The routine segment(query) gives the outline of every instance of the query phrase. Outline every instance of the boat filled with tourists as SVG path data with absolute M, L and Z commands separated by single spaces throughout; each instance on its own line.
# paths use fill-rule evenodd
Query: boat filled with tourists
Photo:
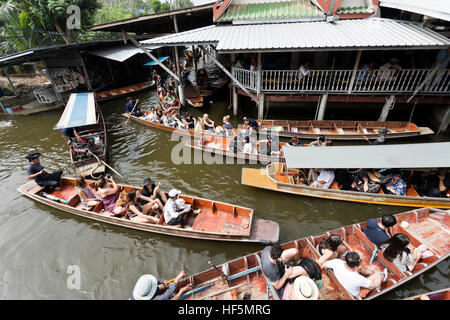
M 107 133 L 106 127 L 103 115 L 95 99 L 94 93 L 72 93 L 70 96 L 59 122 L 54 126 L 54 130 L 61 130 L 70 150 L 70 156 L 71 162 L 75 170 L 75 175 L 98 177 L 107 171 L 105 164 L 108 156 Z
M 75 185 L 75 178 L 62 178 L 61 183 L 61 189 L 50 191 L 39 186 L 33 181 L 28 182 L 18 188 L 18 191 L 34 200 L 68 213 L 89 219 L 132 229 L 161 234 L 195 239 L 208 240 L 263 243 L 276 243 L 279 238 L 279 227 L 277 223 L 267 220 L 254 218 L 253 209 L 217 201 L 210 200 L 188 195 L 179 195 L 182 200 L 194 210 L 199 210 L 197 214 L 190 213 L 187 219 L 187 225 L 183 228 L 177 226 L 167 225 L 164 219 L 164 214 L 160 214 L 155 223 L 147 223 L 132 221 L 128 213 L 123 216 L 114 216 L 106 210 L 103 200 L 94 207 L 87 208 L 83 206 Z M 118 185 L 119 191 L 127 193 L 134 189 L 140 192 L 142 188 L 125 185 Z M 97 188 L 94 181 L 85 180 L 93 190 Z
M 311 293 L 316 291 L 316 295 L 298 297 L 298 288 L 295 281 L 284 285 L 283 295 L 279 296 L 278 292 L 266 277 L 262 268 L 262 251 L 255 252 L 235 259 L 185 278 L 179 284 L 179 288 L 190 284 L 192 288 L 181 296 L 180 300 L 294 300 L 298 299 L 307 300 L 370 300 L 380 296 L 404 284 L 429 270 L 449 257 L 450 243 L 448 236 L 450 224 L 450 212 L 431 208 L 422 208 L 393 215 L 397 221 L 390 231 L 393 234 L 401 233 L 409 236 L 411 247 L 416 248 L 423 246 L 428 254 L 422 256 L 411 271 L 402 271 L 392 262 L 387 259 L 368 238 L 365 233 L 367 226 L 366 222 L 352 224 L 317 235 L 309 236 L 282 244 L 282 250 L 297 249 L 298 255 L 295 260 L 311 259 L 315 261 L 321 256 L 318 249 L 318 245 L 321 240 L 329 238 L 333 234 L 340 235 L 346 246 L 359 254 L 362 267 L 382 270 L 386 267 L 387 275 L 378 288 L 370 289 L 362 287 L 358 295 L 351 294 L 338 279 L 331 269 L 321 269 L 320 274 L 311 275 L 314 268 L 307 269 L 309 277 L 314 280 L 313 285 L 319 287 L 314 290 L 304 290 Z
M 286 147 L 282 148 L 286 163 L 272 163 L 263 168 L 243 168 L 241 182 L 245 185 L 286 193 L 318 198 L 377 204 L 416 207 L 450 208 L 450 182 L 446 176 L 447 170 L 450 166 L 450 142 L 440 142 L 438 143 L 367 146 L 332 146 L 324 148 L 318 148 Z M 441 175 L 443 186 L 439 186 L 439 178 L 436 183 L 441 190 L 428 190 L 424 182 L 433 177 L 435 181 Z

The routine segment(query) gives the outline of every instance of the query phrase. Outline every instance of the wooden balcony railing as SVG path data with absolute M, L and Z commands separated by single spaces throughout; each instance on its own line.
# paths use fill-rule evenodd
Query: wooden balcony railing
M 418 94 L 450 94 L 450 69 L 442 69 L 435 71 L 428 69 L 378 70 L 380 69 L 369 72 L 362 70 L 312 70 L 302 78 L 299 70 L 263 70 L 261 88 L 262 92 L 281 92 L 324 93 L 326 92 L 340 94 L 350 93 L 357 94 L 380 94 L 413 93 L 419 88 Z M 257 87 L 257 71 L 250 71 L 245 69 L 233 68 L 233 74 L 237 80 L 250 90 L 256 91 Z

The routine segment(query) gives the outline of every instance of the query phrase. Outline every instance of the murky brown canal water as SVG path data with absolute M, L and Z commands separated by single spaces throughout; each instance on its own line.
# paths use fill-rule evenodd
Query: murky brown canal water
M 75 217 L 26 198 L 15 190 L 26 181 L 27 160 L 23 157 L 31 150 L 42 152 L 41 162 L 48 171 L 60 168 L 68 175 L 74 175 L 70 166 L 68 148 L 58 132 L 52 130 L 62 111 L 56 111 L 24 117 L 8 118 L 0 115 L 0 194 L 2 198 L 0 209 L 0 299 L 127 299 L 138 277 L 144 273 L 151 273 L 162 278 L 173 278 L 182 268 L 190 275 L 209 268 L 208 259 L 217 264 L 262 249 L 263 245 L 254 245 L 191 240 L 124 229 Z M 174 165 L 171 160 L 172 149 L 178 142 L 169 141 L 170 134 L 130 121 L 127 125 L 120 115 L 124 110 L 125 99 L 100 104 L 107 122 L 111 165 L 134 184 L 140 185 L 147 176 L 161 182 L 166 189 L 177 187 L 184 193 L 254 208 L 256 217 L 277 221 L 280 226 L 280 241 L 285 242 L 382 215 L 405 211 L 410 208 L 370 205 L 324 200 L 281 194 L 241 185 L 241 169 L 245 165 Z M 399 299 L 424 292 L 450 287 L 449 261 L 445 261 L 432 270 L 383 297 L 385 299 Z M 218 102 L 201 110 L 188 109 L 195 115 L 205 112 L 214 120 L 220 123 L 223 115 L 230 113 L 227 109 L 228 101 Z M 79 266 L 81 273 L 81 290 L 71 290 L 67 288 L 68 268 L 72 265 Z M 156 105 L 155 90 L 138 96 L 145 106 Z M 425 142 L 450 138 L 430 137 L 419 139 Z

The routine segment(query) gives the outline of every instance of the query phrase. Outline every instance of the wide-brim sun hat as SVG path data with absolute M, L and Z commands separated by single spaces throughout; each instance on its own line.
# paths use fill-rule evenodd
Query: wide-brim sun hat
M 368 171 L 367 173 L 370 179 L 371 180 L 376 182 L 380 182 L 380 180 L 382 177 L 382 176 L 379 172 L 375 171 L 374 172 Z
M 298 300 L 318 300 L 319 292 L 318 288 L 315 282 L 311 279 L 305 276 L 300 276 L 295 279 L 294 284 L 294 298 Z
M 133 298 L 136 300 L 151 300 L 155 294 L 157 289 L 157 280 L 154 275 L 149 274 L 145 274 L 140 277 L 136 283 L 134 288 L 133 291 Z
M 37 152 L 33 152 L 31 153 L 30 153 L 26 156 L 25 157 L 26 159 L 31 160 L 35 159 L 36 158 L 40 157 L 41 153 Z
M 181 194 L 181 191 L 176 189 L 171 189 L 168 194 L 170 198 L 172 198 L 179 194 Z
M 145 184 L 143 185 L 154 184 L 154 181 L 150 178 L 145 178 L 143 183 Z

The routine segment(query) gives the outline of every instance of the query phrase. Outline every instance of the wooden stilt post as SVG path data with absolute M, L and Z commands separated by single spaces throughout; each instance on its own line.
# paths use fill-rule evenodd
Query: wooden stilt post
M 351 94 L 356 77 L 356 76 L 358 69 L 360 61 L 361 56 L 362 54 L 362 50 L 359 50 L 357 53 L 357 54 L 356 58 L 353 72 L 349 85 L 348 90 L 348 94 Z
M 87 87 L 90 92 L 94 91 L 93 90 L 89 76 L 87 70 L 83 57 L 81 56 L 82 65 L 84 76 L 85 74 L 85 79 L 87 83 Z
M 6 68 L 4 67 L 3 66 L 2 70 L 8 81 L 14 93 L 14 95 L 17 95 L 17 91 L 10 78 Z
M 263 119 L 264 109 L 264 95 L 261 93 L 262 89 L 262 56 L 261 52 L 258 52 L 257 59 L 257 90 L 258 104 L 257 102 L 258 108 L 258 119 L 261 120 Z
M 328 93 L 326 93 L 321 97 L 319 110 L 318 113 L 316 121 L 317 120 L 323 120 L 324 118 L 325 111 L 327 103 L 328 97 Z

